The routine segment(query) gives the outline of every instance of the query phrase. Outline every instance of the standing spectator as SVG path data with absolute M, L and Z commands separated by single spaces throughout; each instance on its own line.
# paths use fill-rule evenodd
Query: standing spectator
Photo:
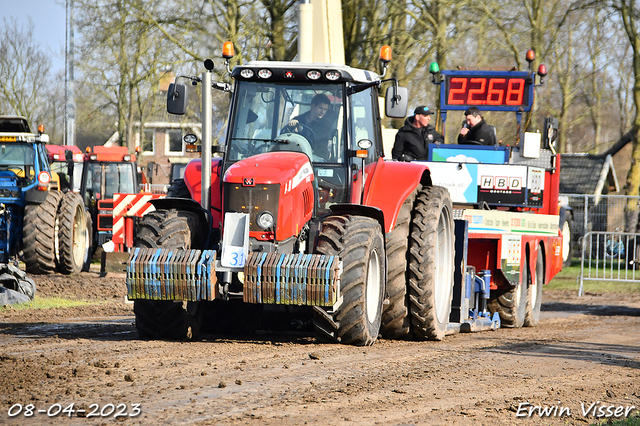
M 406 119 L 404 124 L 398 131 L 392 151 L 392 158 L 397 160 L 406 161 L 428 161 L 428 144 L 436 142 L 443 143 L 444 139 L 442 135 L 437 132 L 433 126 L 429 124 L 431 120 L 431 115 L 435 113 L 425 106 L 420 106 L 415 109 L 413 116 Z

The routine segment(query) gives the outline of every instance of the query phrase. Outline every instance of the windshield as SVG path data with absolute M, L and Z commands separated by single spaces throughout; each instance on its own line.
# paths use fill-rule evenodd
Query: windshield
M 82 174 L 83 163 L 79 162 L 74 162 L 73 174 L 73 182 L 70 181 L 70 176 L 69 163 L 65 162 L 57 162 L 50 163 L 51 171 L 57 173 L 60 180 L 60 190 L 65 191 L 70 190 L 75 192 L 79 192 L 81 188 Z
M 134 193 L 134 178 L 133 174 L 134 170 L 132 163 L 87 163 L 85 200 L 88 205 L 92 197 L 98 200 L 103 199 L 112 199 L 114 193 Z
M 236 91 L 235 115 L 230 139 L 229 160 L 236 161 L 257 154 L 272 151 L 292 151 L 305 152 L 315 163 L 340 163 L 344 161 L 343 118 L 343 91 L 341 85 L 313 84 L 308 85 L 248 82 L 240 82 Z
M 34 147 L 32 144 L 22 143 L 9 143 L 0 145 L 0 170 L 7 170 L 15 173 L 18 178 L 25 178 L 30 181 L 34 179 L 35 153 Z

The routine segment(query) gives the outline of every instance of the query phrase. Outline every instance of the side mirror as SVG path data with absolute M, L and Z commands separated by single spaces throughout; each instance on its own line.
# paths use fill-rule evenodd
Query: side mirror
M 180 115 L 184 115 L 186 111 L 187 106 L 188 96 L 187 87 L 182 84 L 173 83 L 169 85 L 167 93 L 167 112 L 171 114 Z
M 407 88 L 393 85 L 387 88 L 385 96 L 385 116 L 392 118 L 403 118 L 406 116 L 408 107 L 408 92 Z

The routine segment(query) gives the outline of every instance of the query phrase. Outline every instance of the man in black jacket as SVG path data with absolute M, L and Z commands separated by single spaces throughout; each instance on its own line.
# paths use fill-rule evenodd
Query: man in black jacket
M 429 124 L 433 113 L 427 106 L 420 106 L 416 108 L 412 117 L 408 117 L 403 126 L 398 131 L 392 151 L 392 158 L 397 160 L 406 161 L 428 161 L 428 144 L 436 142 L 444 143 L 444 139 L 442 135 L 437 132 L 433 126 Z
M 458 137 L 458 144 L 469 144 L 476 143 L 482 145 L 496 145 L 497 143 L 495 128 L 487 123 L 481 115 L 480 110 L 476 107 L 470 107 L 465 112 L 466 122 L 463 126 Z

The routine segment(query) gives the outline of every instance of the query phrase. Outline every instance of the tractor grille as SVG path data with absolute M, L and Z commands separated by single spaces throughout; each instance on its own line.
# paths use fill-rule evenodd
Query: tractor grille
M 256 219 L 259 213 L 266 211 L 271 212 L 277 222 L 280 186 L 279 184 L 270 184 L 250 186 L 244 186 L 240 184 L 224 183 L 224 208 L 225 212 L 245 213 L 249 214 L 250 220 L 250 231 L 263 231 L 256 223 Z M 273 226 L 277 227 L 277 223 Z
M 98 209 L 101 210 L 112 210 L 114 206 L 114 203 L 113 199 L 108 199 L 106 200 L 102 200 L 98 201 Z
M 111 231 L 113 228 L 113 216 L 109 214 L 110 215 L 104 214 L 99 214 L 97 217 L 98 224 L 97 225 L 98 230 L 105 231 Z
M 312 213 L 313 205 L 313 193 L 311 189 L 310 188 L 306 188 L 303 192 L 303 207 L 304 215 L 307 216 L 307 215 Z

